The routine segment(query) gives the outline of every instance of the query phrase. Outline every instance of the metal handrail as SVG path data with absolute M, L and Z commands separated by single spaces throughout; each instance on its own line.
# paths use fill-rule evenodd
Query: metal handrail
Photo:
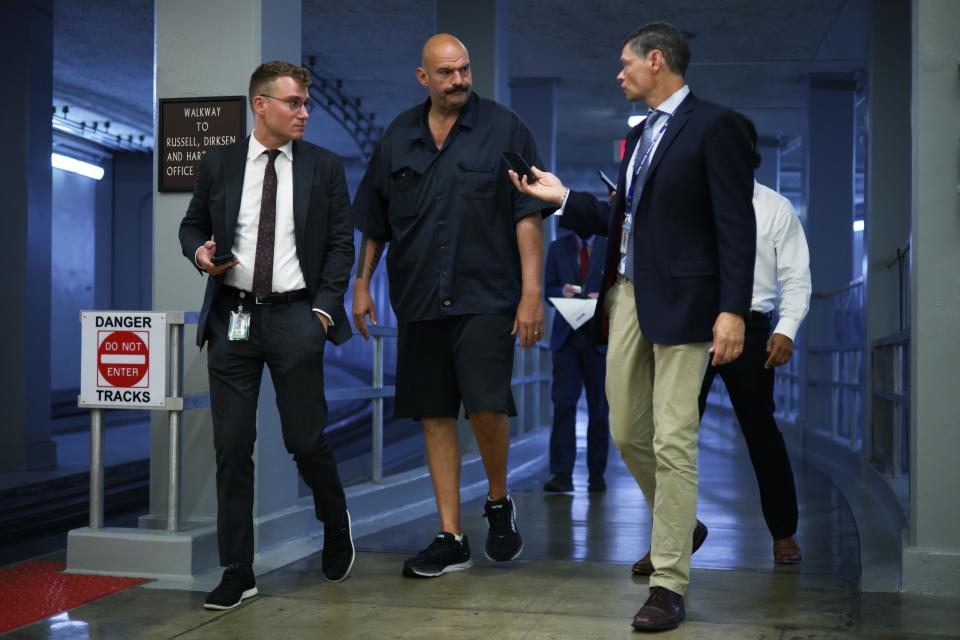
M 180 525 L 180 485 L 182 412 L 210 407 L 209 392 L 182 397 L 183 324 L 197 324 L 199 312 L 167 313 L 169 330 L 170 396 L 166 399 L 169 424 L 169 459 L 167 497 L 167 532 L 178 532 Z M 375 484 L 383 481 L 383 456 L 384 398 L 392 397 L 396 391 L 394 385 L 384 385 L 383 340 L 397 337 L 397 327 L 369 327 L 369 333 L 373 341 L 372 381 L 370 387 L 356 387 L 324 390 L 328 401 L 357 400 L 370 400 L 372 404 L 372 425 L 371 478 Z M 103 528 L 104 455 L 103 408 L 91 408 L 90 529 L 94 530 Z M 547 373 L 511 377 L 511 384 L 524 384 L 544 382 L 551 378 Z M 542 340 L 534 346 L 538 349 L 548 349 Z
M 828 298 L 845 291 L 853 289 L 863 284 L 863 278 L 861 277 L 853 280 L 846 284 L 827 290 L 815 292 L 811 293 L 813 298 Z

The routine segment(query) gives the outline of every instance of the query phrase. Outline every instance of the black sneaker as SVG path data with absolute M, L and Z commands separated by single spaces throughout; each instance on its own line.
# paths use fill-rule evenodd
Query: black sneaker
M 230 565 L 224 572 L 220 584 L 207 596 L 203 608 L 211 610 L 227 610 L 238 606 L 242 600 L 258 595 L 258 593 L 252 568 L 248 565 Z
M 346 512 L 337 526 L 324 526 L 324 546 L 322 552 L 322 569 L 327 581 L 338 582 L 346 578 L 355 561 L 355 549 L 352 537 L 352 526 L 349 511 Z
M 453 534 L 445 532 L 439 532 L 430 545 L 415 556 L 406 560 L 403 566 L 403 574 L 410 577 L 438 577 L 449 572 L 466 570 L 473 566 L 470 554 L 468 539 L 466 535 L 462 535 L 462 541 L 458 542 Z
M 484 549 L 485 556 L 492 561 L 508 561 L 517 558 L 523 550 L 523 543 L 516 524 L 516 507 L 511 498 L 508 496 L 500 500 L 496 501 L 487 500 L 484 507 L 484 517 L 488 519 L 489 529 Z

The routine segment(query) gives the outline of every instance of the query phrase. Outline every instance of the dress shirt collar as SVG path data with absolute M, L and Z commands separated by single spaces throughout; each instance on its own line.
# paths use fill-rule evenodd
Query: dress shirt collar
M 268 150 L 266 147 L 257 140 L 255 134 L 251 134 L 249 140 L 247 156 L 247 160 L 254 160 Z M 291 163 L 293 160 L 292 145 L 292 141 L 288 141 L 278 149 Z
M 684 84 L 681 88 L 659 105 L 655 110 L 671 116 L 680 105 L 690 92 L 690 89 L 688 85 Z

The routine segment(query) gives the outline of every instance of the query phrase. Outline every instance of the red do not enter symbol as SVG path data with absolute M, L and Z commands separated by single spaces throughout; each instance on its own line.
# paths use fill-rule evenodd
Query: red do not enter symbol
M 142 386 L 149 370 L 149 361 L 148 334 L 130 331 L 100 332 L 97 360 L 99 374 L 107 385 L 115 387 L 127 387 Z

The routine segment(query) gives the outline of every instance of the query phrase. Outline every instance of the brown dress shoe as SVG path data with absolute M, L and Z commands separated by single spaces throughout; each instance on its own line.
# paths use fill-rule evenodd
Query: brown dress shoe
M 800 562 L 802 558 L 801 551 L 793 536 L 777 540 L 773 542 L 773 556 L 775 564 L 796 564 Z
M 646 554 L 632 566 L 632 575 L 647 576 L 652 575 L 655 569 L 650 558 L 650 551 L 648 550 Z M 708 534 L 708 528 L 698 519 L 693 535 L 693 541 L 692 552 L 696 552 L 703 544 Z
M 642 607 L 634 616 L 632 626 L 636 631 L 656 631 L 674 629 L 684 620 L 685 616 L 683 597 L 665 588 L 656 586 L 650 588 L 650 595 Z

